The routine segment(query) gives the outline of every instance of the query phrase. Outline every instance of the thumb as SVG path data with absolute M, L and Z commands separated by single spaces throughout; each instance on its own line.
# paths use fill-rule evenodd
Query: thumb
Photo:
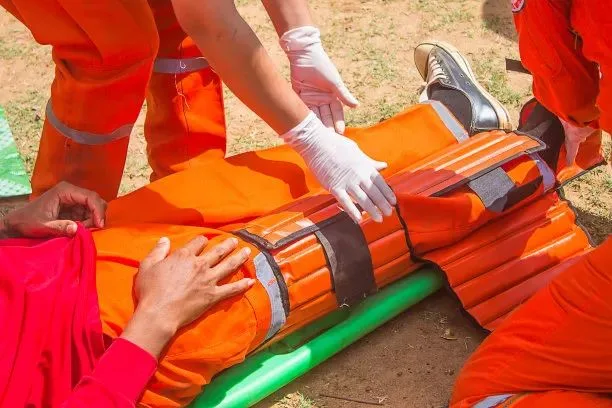
M 74 221 L 68 220 L 53 220 L 55 221 L 50 221 L 43 224 L 43 228 L 41 228 L 40 233 L 41 236 L 51 236 L 60 237 L 62 236 L 67 237 L 71 237 L 75 235 L 77 230 L 77 225 Z
M 335 86 L 334 93 L 337 98 L 345 105 L 354 108 L 359 105 L 359 101 L 352 95 L 344 83 L 340 79 L 340 82 Z
M 170 251 L 170 240 L 166 237 L 161 237 L 158 241 L 155 246 L 149 254 L 141 261 L 140 268 L 143 269 L 147 269 L 160 262 L 167 257 Z
M 567 166 L 569 166 L 573 165 L 576 158 L 579 146 L 579 143 L 573 142 L 566 139 L 565 145 L 566 149 L 566 162 Z
M 377 171 L 383 170 L 387 168 L 388 166 L 389 165 L 385 162 L 383 162 L 372 160 L 372 164 Z

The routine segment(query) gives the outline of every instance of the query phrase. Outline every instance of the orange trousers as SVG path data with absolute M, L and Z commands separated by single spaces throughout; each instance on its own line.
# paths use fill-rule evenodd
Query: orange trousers
M 17 0 L 0 0 L 0 4 L 27 26 L 39 44 L 51 45 L 55 71 L 37 159 L 32 179 L 34 195 L 38 195 L 63 180 L 96 191 L 107 200 L 116 197 L 124 168 L 129 138 L 146 96 L 147 110 L 145 129 L 149 162 L 153 170 L 152 180 L 188 167 L 191 160 L 200 155 L 224 156 L 226 134 L 221 81 L 208 65 L 193 42 L 180 28 L 169 0 L 151 0 L 80 2 Z
M 605 243 L 583 256 L 566 261 L 565 270 L 545 288 L 541 290 L 502 324 L 480 347 L 465 365 L 457 381 L 452 398 L 451 408 L 496 407 L 528 408 L 535 407 L 612 407 L 612 401 L 607 394 L 612 394 L 612 288 L 612 236 Z
M 609 77 L 612 73 L 612 45 L 610 41 L 609 30 L 612 20 L 609 1 L 592 0 L 518 0 L 513 2 L 515 23 L 518 33 L 520 54 L 524 65 L 533 74 L 533 91 L 535 96 L 545 107 L 564 120 L 581 126 L 590 125 L 596 128 L 600 127 L 609 132 L 612 131 L 612 84 Z

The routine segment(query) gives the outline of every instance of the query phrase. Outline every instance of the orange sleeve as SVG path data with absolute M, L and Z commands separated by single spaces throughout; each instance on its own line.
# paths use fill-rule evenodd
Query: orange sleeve
M 515 0 L 513 4 L 514 20 L 518 35 L 520 55 L 524 66 L 533 74 L 533 92 L 536 98 L 548 109 L 564 120 L 582 126 L 594 124 L 600 114 L 596 106 L 599 76 L 597 65 L 587 60 L 582 53 L 582 42 L 571 27 L 570 14 L 573 2 L 569 0 L 541 0 L 537 1 Z

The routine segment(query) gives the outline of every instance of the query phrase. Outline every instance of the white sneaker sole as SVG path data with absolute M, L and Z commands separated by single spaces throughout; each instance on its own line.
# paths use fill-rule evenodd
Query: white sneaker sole
M 419 44 L 414 51 L 414 59 L 416 67 L 424 81 L 427 81 L 429 55 L 434 47 L 438 47 L 450 54 L 453 59 L 472 81 L 477 88 L 492 105 L 500 122 L 500 128 L 509 131 L 513 130 L 509 114 L 503 105 L 484 88 L 478 81 L 467 59 L 453 46 L 447 43 L 439 41 L 429 41 Z

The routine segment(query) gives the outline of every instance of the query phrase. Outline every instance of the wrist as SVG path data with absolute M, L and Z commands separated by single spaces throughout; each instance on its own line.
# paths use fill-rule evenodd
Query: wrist
M 326 129 L 324 125 L 312 111 L 308 111 L 308 113 L 304 119 L 296 126 L 280 136 L 286 143 L 295 149 L 298 149 L 303 146 L 307 146 L 315 143 L 321 133 L 321 130 Z
M 155 357 L 158 358 L 167 344 L 175 335 L 178 330 L 178 324 L 175 319 L 170 318 L 167 314 L 162 313 L 152 308 L 138 306 L 122 334 L 121 337 L 129 341 L 145 350 Z
M 319 29 L 313 26 L 302 26 L 300 27 L 294 28 L 287 31 L 279 38 L 279 43 L 282 49 L 287 53 L 302 51 L 315 44 L 321 44 L 320 31 Z

